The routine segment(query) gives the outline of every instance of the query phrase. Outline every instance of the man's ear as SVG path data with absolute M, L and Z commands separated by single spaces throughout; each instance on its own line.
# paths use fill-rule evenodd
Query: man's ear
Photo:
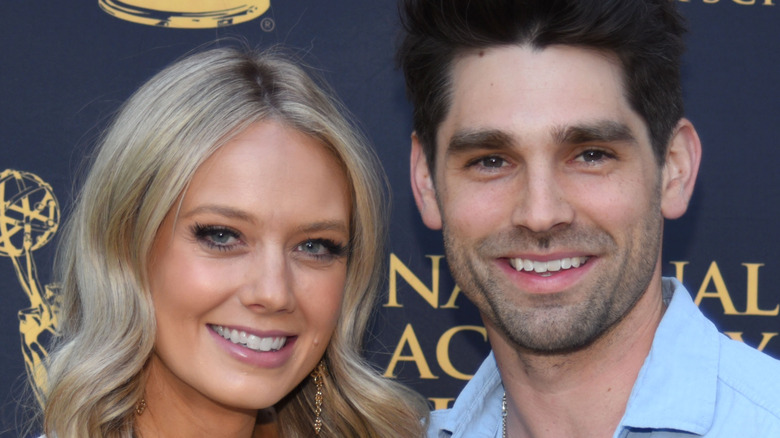
M 663 216 L 668 219 L 676 219 L 683 215 L 687 209 L 693 190 L 698 172 L 701 156 L 701 143 L 697 133 L 691 122 L 683 117 L 678 123 L 672 135 L 666 157 L 662 175 L 663 179 L 661 209 Z
M 426 226 L 437 231 L 442 228 L 441 213 L 437 201 L 433 178 L 423 149 L 417 134 L 414 131 L 411 136 L 410 173 L 411 184 L 416 204 Z

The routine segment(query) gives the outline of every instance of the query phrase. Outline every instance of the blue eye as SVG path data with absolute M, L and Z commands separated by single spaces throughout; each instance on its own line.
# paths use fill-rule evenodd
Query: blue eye
M 224 230 L 216 230 L 209 236 L 211 240 L 218 244 L 223 245 L 229 244 L 231 240 L 235 238 L 232 233 L 230 233 Z
M 328 239 L 309 239 L 295 247 L 296 250 L 307 254 L 316 258 L 330 258 L 343 256 L 346 251 L 344 246 Z
M 197 240 L 210 248 L 221 250 L 230 250 L 238 244 L 240 243 L 240 234 L 237 232 L 229 228 L 221 226 L 205 225 L 196 224 L 193 228 L 193 234 Z
M 298 249 L 302 251 L 315 254 L 319 254 L 323 253 L 327 251 L 322 243 L 311 240 L 299 245 Z

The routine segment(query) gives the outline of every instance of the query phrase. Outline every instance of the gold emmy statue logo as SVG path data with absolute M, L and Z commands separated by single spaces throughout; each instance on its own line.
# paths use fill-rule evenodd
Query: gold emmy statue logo
M 18 279 L 30 301 L 30 306 L 18 312 L 20 326 L 21 346 L 29 382 L 34 390 L 39 402 L 42 401 L 42 389 L 46 383 L 46 373 L 42 362 L 48 354 L 46 348 L 47 340 L 56 335 L 57 323 L 57 315 L 60 305 L 58 290 L 56 285 L 48 285 L 41 287 L 32 253 L 50 241 L 58 229 L 60 217 L 60 209 L 50 185 L 37 176 L 31 173 L 8 169 L 0 173 L 0 255 L 11 259 Z
M 258 17 L 267 11 L 270 6 L 270 0 L 124 0 L 98 0 L 99 6 L 107 13 L 121 19 L 135 23 L 156 26 L 178 28 L 213 28 L 232 25 L 249 21 Z

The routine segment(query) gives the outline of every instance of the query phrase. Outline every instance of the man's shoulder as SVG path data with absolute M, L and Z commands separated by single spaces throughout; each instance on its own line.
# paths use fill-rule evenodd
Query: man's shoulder
M 713 436 L 737 436 L 780 437 L 780 377 L 780 362 L 740 342 L 732 340 L 723 335 L 720 344 L 716 410 L 710 430 L 718 432 Z
M 780 423 L 780 362 L 772 357 L 742 343 L 729 339 L 725 335 L 721 337 L 720 347 L 718 380 L 724 387 L 733 392 L 735 397 L 766 411 L 775 417 Z
M 678 281 L 665 279 L 665 295 L 670 301 L 635 387 L 626 413 L 625 424 L 630 427 L 649 427 L 682 430 L 704 436 L 722 437 L 743 436 L 780 436 L 780 362 L 740 342 L 732 340 L 718 331 L 717 327 L 704 316 L 686 289 Z
M 742 342 L 734 340 L 719 332 L 715 325 L 696 308 L 698 316 L 694 315 L 684 323 L 695 324 L 695 320 L 699 321 L 701 336 L 694 342 L 709 346 L 715 351 L 717 383 L 716 394 L 716 422 L 727 418 L 731 424 L 743 423 L 757 426 L 762 424 L 772 428 L 772 431 L 780 433 L 780 377 L 780 361 Z M 708 355 L 703 350 L 699 352 Z

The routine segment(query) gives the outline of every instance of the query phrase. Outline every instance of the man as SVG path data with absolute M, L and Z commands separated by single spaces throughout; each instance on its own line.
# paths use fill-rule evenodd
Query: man
M 493 350 L 450 410 L 433 412 L 429 432 L 430 437 L 780 437 L 780 363 L 722 335 L 702 315 L 681 283 L 661 277 L 662 221 L 679 217 L 687 210 L 700 162 L 701 145 L 692 123 L 683 117 L 679 69 L 684 28 L 671 0 L 446 0 L 408 0 L 404 6 L 406 35 L 398 54 L 414 109 L 411 161 L 411 178 L 415 199 L 426 226 L 443 231 L 446 255 L 455 280 L 480 311 Z

